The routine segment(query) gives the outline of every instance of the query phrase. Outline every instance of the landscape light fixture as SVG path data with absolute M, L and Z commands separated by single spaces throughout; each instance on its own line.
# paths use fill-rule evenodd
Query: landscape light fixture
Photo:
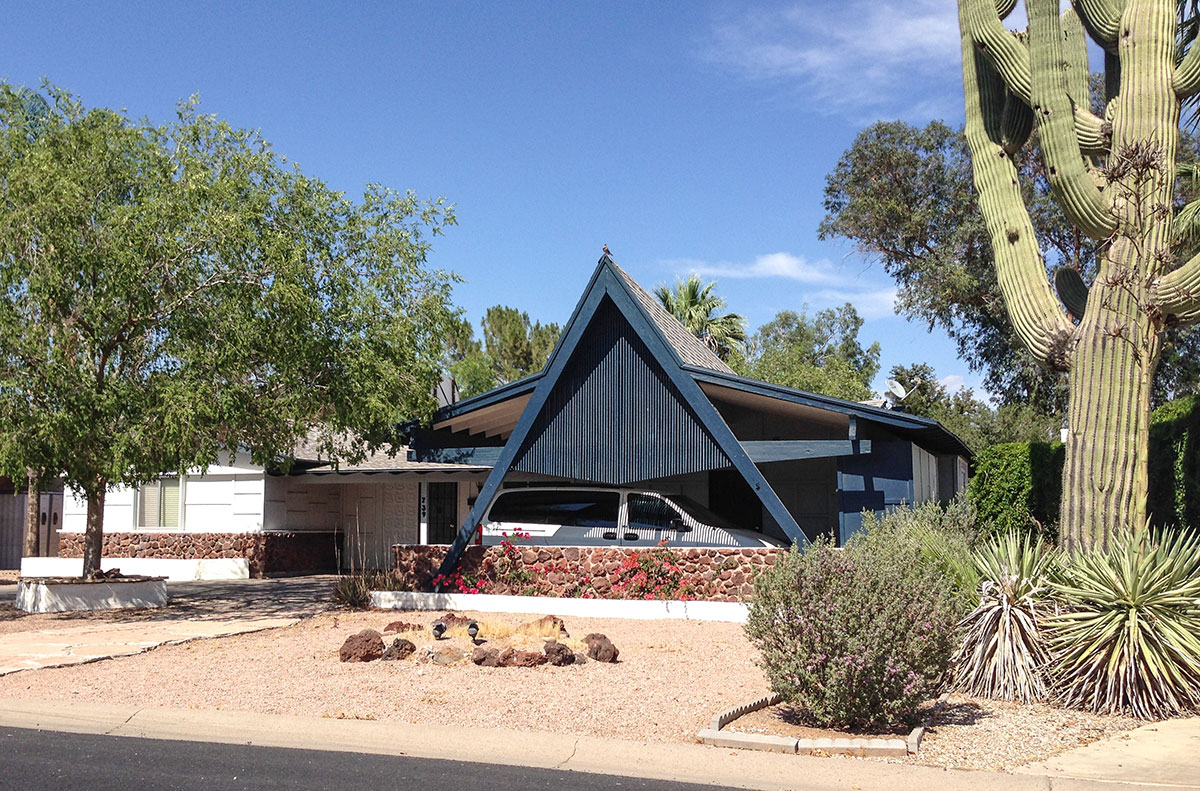
M 470 638 L 474 641 L 479 633 L 479 623 L 473 621 L 468 624 L 467 628 L 467 632 Z
M 434 638 L 440 640 L 443 636 L 447 628 L 445 623 L 441 621 L 438 621 L 433 624 L 431 628 Z

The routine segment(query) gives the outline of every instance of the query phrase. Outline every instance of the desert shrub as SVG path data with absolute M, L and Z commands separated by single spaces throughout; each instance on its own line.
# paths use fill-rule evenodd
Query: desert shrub
M 1140 529 L 1117 541 L 1109 551 L 1089 551 L 1076 554 L 1064 566 L 1062 578 L 1052 586 L 1064 611 L 1046 618 L 1045 626 L 1051 657 L 1050 671 L 1056 696 L 1065 706 L 1109 714 L 1121 713 L 1148 719 L 1164 718 L 1200 706 L 1200 546 L 1195 533 L 1179 531 L 1152 532 Z
M 1014 531 L 982 543 L 973 556 L 979 583 L 979 603 L 963 622 L 962 642 L 952 662 L 955 687 L 976 696 L 1028 702 L 1040 700 L 1047 694 L 1044 671 L 1047 655 L 1039 621 L 1046 613 L 1051 591 L 1050 586 L 1056 555 L 1040 539 Z
M 948 666 L 957 616 L 945 578 L 926 573 L 922 565 L 896 561 L 913 559 L 915 546 L 891 552 L 874 537 L 885 535 L 886 530 L 856 538 L 846 550 L 840 550 L 824 539 L 781 555 L 774 566 L 759 576 L 745 631 L 758 650 L 773 690 L 789 702 L 801 707 L 818 726 L 858 728 L 912 721 L 918 706 L 934 693 Z
M 968 497 L 976 509 L 979 524 L 994 535 L 1002 535 L 1015 530 L 1024 531 L 1035 530 L 1051 543 L 1056 537 L 1056 528 L 1062 492 L 1062 472 L 1064 460 L 1064 446 L 1059 443 L 1033 442 L 997 444 L 984 449 L 976 457 L 974 474 L 968 486 Z
M 370 606 L 370 592 L 374 590 L 396 590 L 401 591 L 410 590 L 411 586 L 397 575 L 385 570 L 368 570 L 339 575 L 334 584 L 332 598 L 335 603 L 342 606 L 359 609 L 364 609 Z
M 874 551 L 894 556 L 893 562 L 915 564 L 940 577 L 957 595 L 957 603 L 963 615 L 976 605 L 979 579 L 971 552 L 979 539 L 975 508 L 962 494 L 944 506 L 931 502 L 912 507 L 895 508 L 881 515 L 870 512 L 863 513 L 862 534 L 854 540 L 860 544 L 865 538 L 878 548 Z

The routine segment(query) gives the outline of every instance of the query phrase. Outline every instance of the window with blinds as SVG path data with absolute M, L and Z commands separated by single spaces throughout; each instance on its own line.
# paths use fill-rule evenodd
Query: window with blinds
M 162 479 L 142 486 L 139 491 L 139 526 L 143 528 L 178 528 L 180 512 L 180 480 L 176 477 Z

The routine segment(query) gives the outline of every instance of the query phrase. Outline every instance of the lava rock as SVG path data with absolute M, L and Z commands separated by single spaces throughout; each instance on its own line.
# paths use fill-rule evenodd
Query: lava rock
M 496 667 L 500 666 L 500 653 L 497 649 L 480 646 L 474 649 L 471 655 L 471 661 L 478 666 L 489 667 Z
M 380 659 L 384 652 L 384 644 L 380 633 L 371 629 L 366 629 L 348 637 L 339 650 L 339 657 L 342 662 L 368 662 Z
M 445 665 L 452 665 L 462 661 L 466 658 L 467 654 L 462 649 L 451 645 L 438 648 L 434 653 L 431 659 L 432 664 Z
M 421 631 L 425 628 L 418 624 L 401 621 L 393 621 L 385 626 L 384 633 L 393 632 Z
M 604 633 L 590 633 L 584 637 L 584 641 L 587 646 L 587 656 L 599 662 L 616 663 L 620 652 Z
M 460 626 L 465 627 L 470 623 L 470 619 L 453 612 L 447 612 L 447 613 L 431 622 L 430 627 L 435 623 L 439 622 L 443 623 L 448 631 Z
M 403 660 L 409 657 L 415 652 L 416 648 L 415 644 L 408 640 L 400 638 L 395 638 L 392 643 L 384 652 L 381 659 L 385 661 L 396 660 Z
M 579 665 L 583 665 L 587 663 L 588 659 L 584 653 L 576 652 L 574 655 L 574 664 Z
M 544 652 L 548 663 L 553 666 L 566 666 L 574 663 L 575 655 L 573 651 L 566 645 L 553 641 L 547 641 L 544 646 Z
M 544 653 L 533 651 L 515 651 L 512 657 L 512 667 L 533 667 L 542 665 L 547 662 L 547 658 Z

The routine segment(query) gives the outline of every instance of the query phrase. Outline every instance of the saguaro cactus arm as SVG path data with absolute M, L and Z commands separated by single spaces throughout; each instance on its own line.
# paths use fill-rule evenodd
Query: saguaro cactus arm
M 977 51 L 965 19 L 969 5 L 977 0 L 962 0 L 960 7 L 963 34 L 964 84 L 966 96 L 966 137 L 971 150 L 976 187 L 995 255 L 998 281 L 1015 331 L 1036 359 L 1052 367 L 1065 368 L 1073 336 L 1073 326 L 1066 318 L 1050 286 L 1032 224 L 1020 190 L 1016 168 L 1004 145 L 1003 118 L 1007 90 L 1004 81 L 985 55 Z
M 1064 213 L 1077 228 L 1095 239 L 1107 239 L 1116 229 L 1117 225 L 1111 202 L 1099 189 L 1091 177 L 1081 154 L 1074 126 L 1072 101 L 1069 97 L 1063 49 L 1063 30 L 1059 17 L 1057 0 L 1028 0 L 1031 63 L 1034 75 L 1031 98 L 1052 191 Z
M 1072 5 L 1095 40 L 1106 49 L 1115 51 L 1120 23 L 1120 17 L 1125 5 L 1124 0 L 1072 0 Z
M 1157 279 L 1152 285 L 1152 302 L 1164 315 L 1172 317 L 1173 323 L 1182 324 L 1194 323 L 1200 319 L 1200 253 L 1179 268 Z
M 989 59 L 1002 76 L 1008 88 L 1027 104 L 1031 104 L 1031 73 L 1030 52 L 1026 45 L 1001 23 L 1012 6 L 1008 4 L 997 11 L 991 0 L 967 0 L 963 15 L 975 44 Z M 1105 121 L 1091 112 L 1087 102 L 1077 102 L 1072 112 L 1079 149 L 1085 154 L 1100 155 L 1107 153 L 1110 147 L 1111 129 Z
M 1200 91 L 1200 47 L 1193 45 L 1189 49 L 1175 71 L 1173 77 L 1173 87 L 1179 99 L 1185 99 Z

